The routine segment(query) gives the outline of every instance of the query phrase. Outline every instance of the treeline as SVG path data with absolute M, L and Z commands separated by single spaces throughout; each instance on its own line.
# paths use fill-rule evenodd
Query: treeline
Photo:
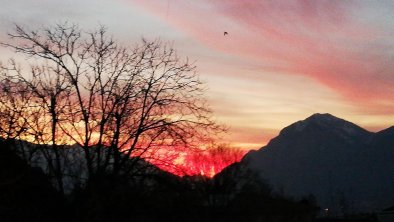
M 1 221 L 129 221 L 311 221 L 314 217 L 318 210 L 312 197 L 297 201 L 273 193 L 270 186 L 248 170 L 235 165 L 211 179 L 200 176 L 186 177 L 182 178 L 156 169 L 145 168 L 145 172 L 131 176 L 125 175 L 103 174 L 91 177 L 85 182 L 75 186 L 70 192 L 63 195 L 55 188 L 48 175 L 44 174 L 41 168 L 29 166 L 16 152 L 11 142 L 0 141 L 0 215 Z

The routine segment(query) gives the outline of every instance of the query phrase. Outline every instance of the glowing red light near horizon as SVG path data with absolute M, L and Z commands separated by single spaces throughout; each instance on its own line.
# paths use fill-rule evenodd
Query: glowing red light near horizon
M 247 150 L 234 149 L 235 148 L 218 147 L 220 148 L 211 149 L 203 151 L 198 152 L 194 151 L 188 151 L 180 153 L 178 157 L 174 160 L 172 164 L 158 164 L 154 161 L 150 161 L 156 165 L 163 170 L 164 170 L 179 176 L 185 176 L 202 175 L 208 177 L 212 177 L 221 171 L 226 167 L 235 162 L 240 161 L 245 154 L 246 154 Z

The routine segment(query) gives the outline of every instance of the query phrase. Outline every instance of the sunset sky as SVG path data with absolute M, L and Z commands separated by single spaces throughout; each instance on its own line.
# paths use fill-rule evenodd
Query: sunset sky
M 229 133 L 222 141 L 246 149 L 258 149 L 279 133 L 282 128 L 296 121 L 304 119 L 314 113 L 329 113 L 353 122 L 371 131 L 378 131 L 394 125 L 394 0 L 367 1 L 319 0 L 300 0 L 296 1 L 280 0 L 76 0 L 0 0 L 0 41 L 7 41 L 6 33 L 12 31 L 14 23 L 30 28 L 37 28 L 50 25 L 67 20 L 79 24 L 83 29 L 92 30 L 101 25 L 106 26 L 113 37 L 125 45 L 133 45 L 143 37 L 150 40 L 158 38 L 172 42 L 181 57 L 187 57 L 196 63 L 200 75 L 208 87 L 207 96 L 217 121 L 230 127 Z M 11 56 L 16 57 L 8 49 L 0 48 L 0 59 L 4 61 Z

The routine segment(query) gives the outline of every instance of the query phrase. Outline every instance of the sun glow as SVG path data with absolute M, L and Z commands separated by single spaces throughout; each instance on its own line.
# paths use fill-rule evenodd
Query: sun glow
M 203 150 L 198 151 L 194 150 L 189 150 L 180 152 L 177 157 L 173 160 L 172 165 L 166 165 L 156 164 L 159 168 L 180 176 L 185 176 L 202 175 L 208 177 L 212 177 L 218 173 L 226 167 L 232 163 L 240 161 L 247 151 L 236 148 L 223 146 L 218 146 L 220 147 L 210 148 Z M 151 162 L 155 165 L 155 160 Z
M 201 143 L 190 148 L 174 144 L 173 140 L 164 138 L 158 143 L 150 144 L 142 138 L 130 156 L 141 157 L 155 165 L 161 169 L 180 176 L 202 175 L 208 177 L 212 177 L 226 167 L 231 164 L 240 160 L 246 152 L 246 150 L 242 150 L 223 145 L 218 147 L 213 146 Z M 51 145 L 54 143 L 60 146 L 65 145 L 84 144 L 84 123 L 80 122 L 72 123 L 58 123 L 55 132 L 55 142 L 52 137 L 51 117 L 46 113 L 41 110 L 34 110 L 30 107 L 25 110 L 21 110 L 19 120 L 17 120 L 18 124 L 14 125 L 3 124 L 1 134 L 1 138 L 14 138 L 26 141 L 34 144 Z M 100 143 L 104 147 L 110 145 L 108 141 L 112 141 L 113 136 L 110 132 L 101 134 L 97 131 L 96 127 L 92 127 L 89 132 L 88 141 L 89 146 L 94 146 Z M 131 144 L 129 142 L 118 148 L 120 151 L 126 153 Z M 97 125 L 96 121 L 92 121 L 87 125 L 92 126 Z M 5 106 L 10 104 L 3 103 L 1 107 L 5 109 Z M 126 139 L 121 137 L 118 141 L 125 141 Z M 14 114 L 10 113 L 11 117 Z

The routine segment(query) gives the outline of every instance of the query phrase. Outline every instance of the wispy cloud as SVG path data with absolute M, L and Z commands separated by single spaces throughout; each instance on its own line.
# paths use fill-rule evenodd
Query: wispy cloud
M 238 56 L 246 60 L 252 60 L 264 71 L 307 76 L 335 90 L 345 98 L 355 104 L 362 103 L 367 106 L 370 112 L 391 112 L 394 102 L 394 93 L 392 85 L 394 84 L 394 42 L 392 24 L 376 23 L 374 19 L 369 18 L 388 16 L 379 14 L 379 4 L 373 7 L 365 1 L 315 0 L 282 1 L 274 0 L 269 1 L 245 0 L 211 1 L 206 0 L 198 1 L 177 0 L 159 1 L 143 1 L 135 0 L 141 5 L 199 41 L 213 49 Z M 230 34 L 223 36 L 224 30 Z

